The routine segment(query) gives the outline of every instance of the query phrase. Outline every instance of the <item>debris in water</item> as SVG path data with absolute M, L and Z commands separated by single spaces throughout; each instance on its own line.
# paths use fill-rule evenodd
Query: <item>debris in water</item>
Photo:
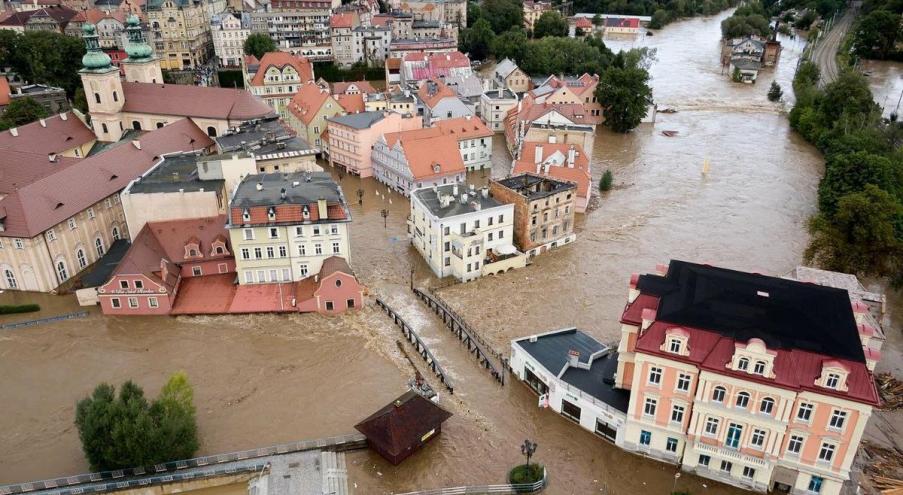
M 678 133 L 678 131 L 672 130 L 663 130 L 661 134 L 667 137 L 673 137 L 677 135 Z
M 876 380 L 878 388 L 882 401 L 882 409 L 889 410 L 894 410 L 903 408 L 903 382 L 897 379 L 890 373 L 881 373 L 876 376 Z
M 677 113 L 677 110 L 673 108 L 667 107 L 663 108 L 658 110 L 659 113 L 672 114 Z
M 883 493 L 899 493 L 903 488 L 903 454 L 897 449 L 886 448 L 867 442 L 862 442 L 862 448 L 866 462 L 864 473 L 875 489 Z

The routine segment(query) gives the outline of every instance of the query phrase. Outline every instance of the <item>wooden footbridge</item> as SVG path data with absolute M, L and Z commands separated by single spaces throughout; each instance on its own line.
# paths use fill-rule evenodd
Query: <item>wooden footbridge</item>
M 506 367 L 506 359 L 481 338 L 468 324 L 443 301 L 436 295 L 428 293 L 415 287 L 413 291 L 417 297 L 441 317 L 444 324 L 456 335 L 472 354 L 476 356 L 483 367 L 501 384 L 505 385 L 505 378 L 504 371 Z

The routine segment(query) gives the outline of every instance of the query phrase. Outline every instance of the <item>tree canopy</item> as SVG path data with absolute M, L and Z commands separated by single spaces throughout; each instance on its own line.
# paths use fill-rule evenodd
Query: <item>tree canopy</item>
M 270 36 L 264 33 L 253 33 L 244 41 L 243 50 L 246 55 L 252 55 L 259 59 L 266 53 L 279 50 L 276 44 Z
M 490 24 L 494 33 L 500 34 L 511 29 L 518 28 L 523 26 L 523 11 L 522 4 L 514 0 L 484 0 L 481 7 L 482 17 L 486 19 Z
M 117 396 L 114 386 L 104 383 L 98 385 L 90 396 L 77 402 L 75 421 L 86 457 L 93 470 L 111 470 L 150 465 L 192 457 L 198 448 L 197 431 L 193 401 L 193 392 L 185 374 L 181 372 L 172 375 L 155 401 L 149 403 L 140 387 L 129 380 L 121 386 Z
M 721 27 L 723 37 L 728 39 L 752 35 L 767 36 L 771 33 L 771 28 L 761 3 L 755 2 L 740 7 L 729 17 L 722 21 Z
M 492 30 L 491 26 L 485 18 L 481 18 L 474 23 L 472 27 L 462 30 L 459 42 L 459 49 L 463 52 L 468 53 L 471 59 L 476 60 L 482 60 L 490 54 L 492 45 L 495 38 L 495 34 Z
M 648 64 L 655 55 L 644 48 L 632 50 L 626 53 L 620 52 L 615 56 L 613 62 L 602 74 L 595 95 L 604 108 L 605 120 L 605 125 L 616 132 L 627 132 L 637 127 L 645 116 L 652 99 L 652 90 L 649 84 Z
M 48 31 L 29 31 L 22 34 L 0 29 L 0 66 L 9 66 L 23 79 L 32 83 L 40 83 L 63 88 L 71 97 L 77 88 L 82 87 L 78 71 L 81 67 L 81 59 L 85 52 L 83 41 L 79 38 L 64 35 L 60 33 Z
M 0 120 L 0 130 L 3 130 L 27 124 L 48 116 L 48 112 L 45 107 L 31 97 L 13 99 L 6 108 Z
M 568 35 L 568 24 L 566 19 L 562 17 L 558 11 L 551 10 L 543 13 L 537 20 L 534 25 L 534 38 L 541 38 L 549 36 L 564 37 Z
M 524 55 L 518 62 L 521 68 L 528 74 L 580 74 L 584 73 L 601 74 L 611 61 L 612 53 L 602 41 L 590 37 L 583 40 L 572 38 L 546 37 L 527 41 Z
M 524 60 L 527 50 L 528 39 L 526 33 L 521 29 L 513 29 L 496 36 L 492 43 L 491 48 L 497 59 L 509 58 L 519 62 Z
M 855 28 L 853 39 L 853 46 L 857 55 L 866 58 L 887 59 L 898 53 L 896 49 L 897 42 L 903 40 L 903 28 L 900 23 L 901 13 L 888 10 L 880 9 L 864 15 L 858 22 Z

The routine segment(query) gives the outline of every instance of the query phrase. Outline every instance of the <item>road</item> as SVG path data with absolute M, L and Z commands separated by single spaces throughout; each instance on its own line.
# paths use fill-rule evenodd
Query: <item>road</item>
M 837 76 L 839 71 L 837 65 L 836 55 L 840 45 L 849 29 L 855 17 L 853 10 L 848 10 L 841 19 L 836 22 L 827 33 L 822 36 L 814 47 L 811 57 L 819 67 L 821 74 L 821 84 L 824 85 L 834 81 Z

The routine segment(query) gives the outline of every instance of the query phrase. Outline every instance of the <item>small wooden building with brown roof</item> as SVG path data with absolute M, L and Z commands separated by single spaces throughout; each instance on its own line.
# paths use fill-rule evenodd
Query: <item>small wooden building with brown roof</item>
M 356 425 L 355 428 L 367 437 L 369 447 L 396 466 L 441 432 L 441 424 L 453 415 L 416 392 L 409 391 Z

